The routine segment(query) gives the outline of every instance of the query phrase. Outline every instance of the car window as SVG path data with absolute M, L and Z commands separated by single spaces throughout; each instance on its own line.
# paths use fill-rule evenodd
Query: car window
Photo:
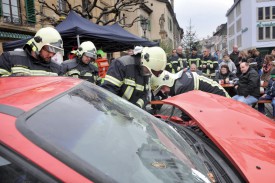
M 23 167 L 20 167 L 15 164 L 10 162 L 1 156 L 0 157 L 0 182 L 3 183 L 41 183 L 41 182 Z
M 121 182 L 183 182 L 209 182 L 207 176 L 208 172 L 202 160 L 194 152 L 190 146 L 173 128 L 139 108 L 120 98 L 111 93 L 104 90 L 97 86 L 89 85 L 85 83 L 44 106 L 40 108 L 25 119 L 19 119 L 18 124 L 19 130 L 31 140 L 73 168 L 94 181 L 99 182 L 106 182 L 110 181 Z

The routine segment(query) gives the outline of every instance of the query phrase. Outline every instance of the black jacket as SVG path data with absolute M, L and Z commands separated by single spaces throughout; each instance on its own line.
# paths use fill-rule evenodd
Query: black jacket
M 11 51 L 2 53 L 0 57 L 0 76 L 56 76 L 60 74 L 61 74 L 61 66 L 55 63 L 51 62 L 47 62 L 38 60 L 31 56 L 30 52 L 27 50 L 23 50 L 25 51 Z
M 127 55 L 117 59 L 113 61 L 108 70 L 103 83 L 102 87 L 123 98 L 136 105 L 142 108 L 145 106 L 148 101 L 149 91 L 149 87 L 148 83 L 149 77 L 147 76 L 143 76 L 140 65 L 140 56 L 137 55 L 133 56 Z
M 223 87 L 213 80 L 206 77 L 195 74 L 191 72 L 183 72 L 182 76 L 176 80 L 172 88 L 171 89 L 171 96 L 176 95 L 190 91 L 195 90 L 199 90 L 210 93 L 217 94 L 223 96 L 230 97 Z
M 218 61 L 213 57 L 209 54 L 209 56 L 207 57 L 202 56 L 201 61 L 201 66 L 200 68 L 202 69 L 202 72 L 210 76 L 213 76 L 215 74 L 215 70 L 218 69 Z M 205 64 L 206 68 L 201 67 Z
M 228 80 L 232 80 L 238 77 L 233 73 L 231 72 L 226 73 L 228 74 L 223 74 L 219 72 L 217 72 L 214 80 L 218 82 L 218 81 L 223 79 L 225 84 L 225 79 L 228 78 L 230 79 Z
M 265 92 L 266 94 L 271 96 L 274 97 L 275 97 L 275 81 L 272 79 L 270 79 L 267 87 Z
M 65 61 L 61 64 L 62 70 L 62 74 L 66 76 L 74 77 L 87 80 L 88 81 L 93 83 L 97 83 L 98 79 L 98 70 L 93 64 L 89 63 L 90 64 L 85 64 L 78 58 L 74 58 L 74 59 Z
M 172 73 L 176 73 L 185 68 L 188 68 L 187 60 L 184 56 L 184 55 L 177 54 L 176 56 L 171 56 L 168 60 L 168 62 L 165 70 L 166 70 Z
M 240 78 L 239 76 L 239 81 L 237 85 L 238 85 L 237 91 L 238 95 L 246 97 L 249 95 L 253 96 L 257 98 L 261 97 L 260 96 L 260 78 L 257 72 L 253 69 L 249 67 L 249 68 L 246 73 L 241 74 Z
M 239 55 L 239 52 L 234 53 L 233 51 L 229 56 L 230 56 L 230 58 L 234 63 L 236 67 L 239 67 L 239 57 L 238 59 Z

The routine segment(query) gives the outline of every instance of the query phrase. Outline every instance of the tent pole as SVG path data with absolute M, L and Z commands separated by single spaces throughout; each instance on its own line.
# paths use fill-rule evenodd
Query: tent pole
M 79 35 L 77 35 L 77 40 L 78 48 L 80 46 L 80 42 Z

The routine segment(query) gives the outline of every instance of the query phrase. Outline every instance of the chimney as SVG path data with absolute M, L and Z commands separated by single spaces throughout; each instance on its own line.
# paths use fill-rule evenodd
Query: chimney
M 170 0 L 171 5 L 173 10 L 174 10 L 174 0 Z

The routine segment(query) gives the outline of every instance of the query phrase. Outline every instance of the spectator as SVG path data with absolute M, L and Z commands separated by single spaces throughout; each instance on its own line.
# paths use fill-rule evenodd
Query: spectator
M 271 51 L 271 55 L 275 58 L 275 48 Z
M 221 66 L 220 70 L 216 73 L 215 81 L 220 82 L 218 81 L 222 80 L 222 83 L 228 84 L 230 80 L 231 81 L 235 79 L 236 78 L 237 78 L 235 74 L 230 71 L 228 65 L 221 65 Z
M 239 58 L 238 60 L 239 54 L 238 47 L 239 46 L 235 45 L 233 46 L 233 50 L 231 54 L 230 53 L 230 58 L 234 63 L 236 67 L 239 67 Z
M 201 64 L 201 68 L 204 76 L 211 78 L 215 78 L 216 70 L 217 68 L 218 70 L 218 61 L 213 57 L 211 55 L 208 48 L 203 51 L 203 55 L 201 61 L 202 59 Z
M 237 69 L 236 75 L 238 78 L 241 74 L 240 65 L 240 63 L 245 62 L 247 62 L 247 58 L 248 56 L 245 51 L 240 51 L 238 57 L 238 63 L 235 63 L 235 65 Z
M 183 54 L 183 49 L 180 45 L 176 50 L 177 54 L 174 56 L 172 55 L 168 61 L 166 68 L 169 72 L 176 73 L 180 71 L 181 70 L 187 71 L 188 68 L 187 61 L 186 57 Z
M 257 67 L 257 71 L 259 74 L 260 76 L 261 74 L 261 70 L 263 62 L 263 60 L 261 56 L 259 51 L 257 49 L 253 49 L 252 52 L 252 58 L 254 58 L 255 63 L 256 61 Z
M 259 100 L 272 100 L 271 105 L 272 103 L 273 111 L 273 120 L 275 120 L 275 70 L 274 68 L 271 72 L 270 77 L 270 81 L 269 79 L 268 85 L 266 89 L 265 93 L 261 98 L 260 96 Z M 264 103 L 259 103 L 258 106 L 258 110 L 264 114 L 265 114 L 265 108 Z
M 254 70 L 258 72 L 257 62 L 256 62 L 254 58 L 248 58 L 247 61 L 248 64 L 249 62 L 249 66 L 254 69 Z
M 232 73 L 236 74 L 237 70 L 237 69 L 233 61 L 231 61 L 229 55 L 225 54 L 224 56 L 223 54 L 223 59 L 221 63 L 220 62 L 219 67 L 220 69 L 222 65 L 227 65 L 231 73 Z
M 86 41 L 82 43 L 81 44 L 75 53 L 76 57 L 72 59 L 64 61 L 61 66 L 62 66 L 62 72 L 64 76 L 68 76 L 87 80 L 88 81 L 95 84 L 99 84 L 100 83 L 100 79 L 98 76 L 98 68 L 93 65 L 92 62 L 96 62 L 95 61 L 97 57 L 96 48 L 92 42 L 90 41 Z
M 27 42 L 23 48 L 23 51 L 12 51 L 4 52 L 0 57 L 0 76 L 32 76 L 36 75 L 43 76 L 58 76 L 61 72 L 61 66 L 51 61 L 51 59 L 56 53 L 60 52 L 63 57 L 64 53 L 63 46 L 63 42 L 61 37 L 57 30 L 51 27 L 45 27 L 38 30 L 34 37 Z
M 232 98 L 235 100 L 251 105 L 257 102 L 259 97 L 260 97 L 260 79 L 258 73 L 253 69 L 249 67 L 249 63 L 245 62 L 240 63 L 240 67 L 242 74 L 240 75 L 238 83 L 235 86 L 236 92 L 237 90 L 237 95 L 233 96 Z
M 271 55 L 266 55 L 264 59 L 262 70 L 262 74 L 260 78 L 262 82 L 263 81 L 265 83 L 267 83 L 261 86 L 265 86 L 264 87 L 266 86 L 270 79 L 270 74 L 272 70 L 274 67 L 273 63 L 272 62 L 274 59 L 275 58 Z
M 193 63 L 192 63 L 190 67 L 189 72 L 195 72 L 199 75 L 202 75 L 202 71 L 201 71 L 197 69 L 197 65 Z
M 172 56 L 177 56 L 177 50 L 175 49 L 173 49 L 171 55 Z
M 116 59 L 113 62 L 110 66 L 105 77 L 102 87 L 117 95 L 134 104 L 142 108 L 151 100 L 150 96 L 151 92 L 148 85 L 149 83 L 149 78 L 153 75 L 158 76 L 165 69 L 167 58 L 165 51 L 159 47 L 147 47 L 135 49 L 133 55 L 126 55 Z

